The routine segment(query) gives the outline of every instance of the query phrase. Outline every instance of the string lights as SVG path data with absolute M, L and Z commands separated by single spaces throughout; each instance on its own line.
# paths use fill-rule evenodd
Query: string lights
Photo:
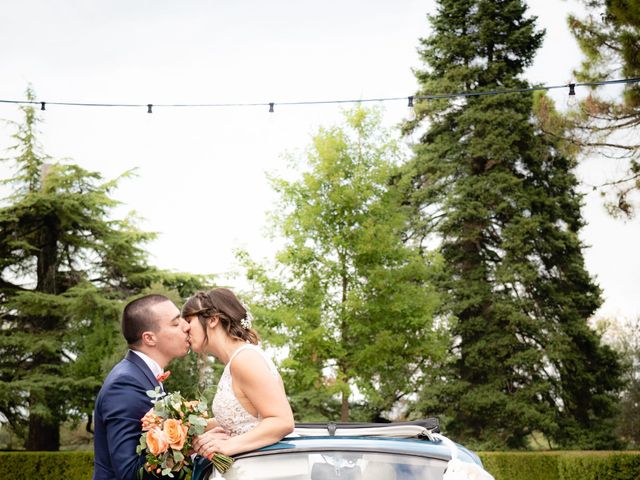
M 99 103 L 67 102 L 47 102 L 35 100 L 12 100 L 0 99 L 0 103 L 25 105 L 30 104 L 40 104 L 41 110 L 45 111 L 45 105 L 91 107 L 102 107 L 147 108 L 147 113 L 153 113 L 153 108 L 175 108 L 208 107 L 212 108 L 223 107 L 268 107 L 268 113 L 274 113 L 274 106 L 294 106 L 332 104 L 343 104 L 373 102 L 407 101 L 407 107 L 413 108 L 415 102 L 429 100 L 492 95 L 545 91 L 564 88 L 569 88 L 569 100 L 573 102 L 576 94 L 575 87 L 592 87 L 616 84 L 631 84 L 640 82 L 640 77 L 621 79 L 567 84 L 546 86 L 545 85 L 526 88 L 480 91 L 472 91 L 444 94 L 422 95 L 414 95 L 406 97 L 392 97 L 357 99 L 306 101 L 284 102 L 250 103 L 222 103 L 200 104 L 121 104 Z
M 572 109 L 573 108 L 577 105 L 578 101 L 576 95 L 575 89 L 576 83 L 572 82 L 568 84 L 569 90 L 567 101 L 566 103 L 568 107 Z

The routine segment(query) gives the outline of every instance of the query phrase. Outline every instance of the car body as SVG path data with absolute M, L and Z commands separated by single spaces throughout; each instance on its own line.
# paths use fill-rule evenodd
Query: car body
M 223 475 L 226 480 L 405 480 L 411 479 L 441 480 L 454 450 L 457 460 L 482 466 L 478 456 L 458 444 L 452 448 L 453 443 L 436 433 L 437 427 L 431 419 L 426 421 L 389 424 L 299 424 L 292 435 L 275 444 L 260 449 L 235 456 L 235 461 L 231 469 Z M 199 480 L 200 475 L 194 475 L 194 480 Z

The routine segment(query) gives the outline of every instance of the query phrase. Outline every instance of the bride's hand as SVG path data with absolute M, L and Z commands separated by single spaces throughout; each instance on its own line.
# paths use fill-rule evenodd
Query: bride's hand
M 211 431 L 212 430 L 216 428 L 221 428 L 218 423 L 214 418 L 207 420 L 207 425 L 205 428 L 205 432 Z M 223 429 L 219 431 L 224 431 Z
M 198 454 L 207 458 L 211 458 L 214 453 L 224 453 L 224 443 L 231 437 L 220 427 L 216 427 L 194 438 L 192 446 L 193 448 Z

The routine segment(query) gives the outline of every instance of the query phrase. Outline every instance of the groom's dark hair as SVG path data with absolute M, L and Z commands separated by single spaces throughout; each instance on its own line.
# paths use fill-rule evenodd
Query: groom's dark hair
M 123 334 L 129 346 L 135 346 L 141 339 L 142 333 L 146 331 L 157 331 L 157 323 L 152 314 L 151 309 L 155 305 L 171 300 L 165 296 L 157 294 L 150 294 L 131 301 L 125 307 L 123 312 L 121 325 Z

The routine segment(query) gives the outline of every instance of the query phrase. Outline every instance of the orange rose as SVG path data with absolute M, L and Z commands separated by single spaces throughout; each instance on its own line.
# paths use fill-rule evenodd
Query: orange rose
M 186 425 L 182 425 L 180 421 L 175 419 L 167 419 L 164 423 L 164 428 L 163 430 L 168 440 L 169 444 L 173 449 L 178 450 L 182 449 L 183 446 L 187 437 L 188 428 Z
M 148 450 L 154 455 L 157 456 L 163 453 L 168 450 L 169 443 L 168 439 L 164 431 L 160 430 L 159 428 L 155 428 L 148 431 L 146 435 L 146 441 Z
M 153 407 L 143 416 L 142 421 L 142 431 L 148 431 L 152 429 L 160 423 L 160 419 L 155 415 Z

